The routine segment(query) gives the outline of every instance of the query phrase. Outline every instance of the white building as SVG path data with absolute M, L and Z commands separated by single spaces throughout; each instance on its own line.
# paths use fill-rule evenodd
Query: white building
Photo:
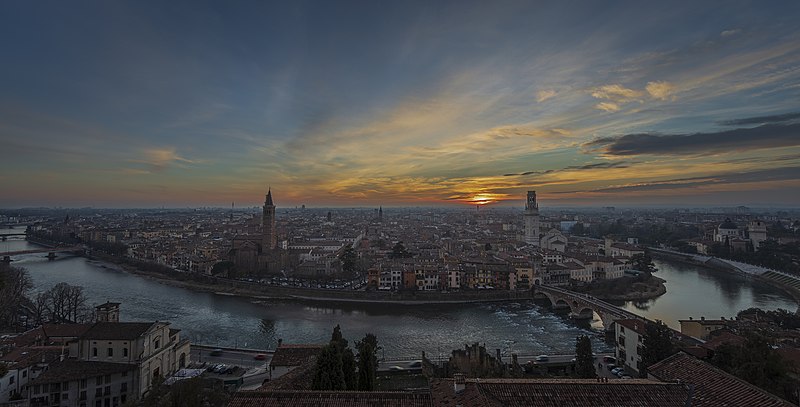
M 642 368 L 641 363 L 641 357 L 643 346 L 643 338 L 645 334 L 645 322 L 637 319 L 622 319 L 614 321 L 616 346 L 615 351 L 618 366 L 625 368 L 626 372 L 638 374 Z

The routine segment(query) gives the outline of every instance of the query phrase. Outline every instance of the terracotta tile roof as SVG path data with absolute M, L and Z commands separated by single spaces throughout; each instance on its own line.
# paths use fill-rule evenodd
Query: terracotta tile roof
M 53 363 L 39 376 L 31 382 L 31 384 L 54 383 L 68 381 L 97 376 L 132 371 L 138 367 L 134 364 L 102 362 L 96 361 L 86 361 L 66 360 Z
M 95 340 L 133 340 L 140 337 L 157 322 L 97 322 L 81 336 L 84 339 Z
M 15 348 L 0 358 L 0 362 L 10 363 L 12 368 L 19 369 L 23 369 L 26 367 L 42 363 L 47 364 L 59 359 L 61 353 L 66 351 L 60 346 L 38 346 L 32 347 L 27 346 Z
M 665 383 L 638 379 L 601 382 L 591 379 L 467 379 L 463 390 L 456 394 L 454 387 L 454 379 L 435 379 L 431 385 L 431 392 L 434 405 L 438 406 L 487 407 L 502 406 L 515 407 L 566 407 L 577 406 L 676 407 L 684 407 L 689 396 L 689 392 L 686 386 L 674 383 Z
M 48 338 L 62 337 L 77 338 L 84 334 L 88 329 L 92 327 L 92 324 L 45 324 L 41 326 L 44 333 Z
M 309 357 L 316 356 L 320 353 L 324 345 L 312 344 L 299 344 L 295 345 L 281 345 L 276 349 L 270 362 L 270 366 L 298 366 L 304 363 Z
M 311 356 L 295 368 L 275 379 L 265 383 L 257 390 L 266 391 L 291 390 L 312 390 L 312 386 L 316 365 L 317 356 Z
M 431 397 L 430 393 L 402 392 L 382 392 L 322 391 L 284 391 L 262 392 L 244 392 L 236 392 L 227 406 L 232 407 L 284 406 L 289 407 L 432 407 Z
M 654 365 L 650 366 L 648 370 L 650 375 L 660 380 L 673 382 L 679 380 L 684 383 L 694 385 L 692 407 L 719 406 L 757 406 L 761 407 L 786 406 L 786 407 L 794 405 L 756 387 L 686 353 L 680 352 Z

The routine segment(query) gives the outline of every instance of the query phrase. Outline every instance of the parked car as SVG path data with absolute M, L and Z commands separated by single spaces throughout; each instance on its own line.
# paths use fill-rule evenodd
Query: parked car
M 632 379 L 632 377 L 630 375 L 624 374 L 619 377 L 622 379 Z
M 615 364 L 616 362 L 616 358 L 612 356 L 604 356 L 603 358 L 603 362 L 606 363 Z
M 549 356 L 545 355 L 540 355 L 535 358 L 536 363 L 537 362 L 545 362 L 549 361 Z
M 408 364 L 408 368 L 413 369 L 421 369 L 422 367 L 422 361 L 420 360 L 415 360 L 417 361 L 413 361 Z
M 218 349 L 213 349 L 210 353 L 211 356 L 218 356 L 222 355 L 223 351 L 222 349 L 216 348 Z
M 611 370 L 611 372 L 612 374 L 617 375 L 621 372 L 623 372 L 623 369 L 618 367 Z
M 394 366 L 389 367 L 390 372 L 391 371 L 401 371 L 406 370 L 403 367 L 394 365 L 396 366 Z
M 254 356 L 255 361 L 256 360 L 260 360 L 258 361 L 266 360 L 267 356 L 266 354 L 258 354 Z
M 607 371 L 612 371 L 614 369 L 618 367 L 614 364 L 607 364 L 606 367 L 609 370 Z

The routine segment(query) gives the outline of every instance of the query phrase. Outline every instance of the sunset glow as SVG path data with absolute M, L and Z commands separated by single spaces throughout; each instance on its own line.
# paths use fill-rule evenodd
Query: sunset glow
M 0 64 L 1 206 L 159 207 L 257 205 L 270 184 L 280 206 L 521 205 L 526 190 L 535 190 L 547 205 L 704 205 L 722 201 L 734 205 L 791 205 L 800 202 L 800 34 L 800 2 L 601 3 L 475 2 L 390 3 L 262 2 L 217 7 L 215 2 L 118 2 L 91 4 L 5 2 L 0 18 L 5 63 Z

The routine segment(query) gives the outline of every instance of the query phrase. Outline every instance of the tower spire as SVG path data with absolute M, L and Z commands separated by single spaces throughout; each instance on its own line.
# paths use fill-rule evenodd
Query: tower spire
M 271 186 L 270 188 L 269 186 L 267 196 L 266 194 L 265 205 L 275 206 L 274 205 L 271 193 Z

